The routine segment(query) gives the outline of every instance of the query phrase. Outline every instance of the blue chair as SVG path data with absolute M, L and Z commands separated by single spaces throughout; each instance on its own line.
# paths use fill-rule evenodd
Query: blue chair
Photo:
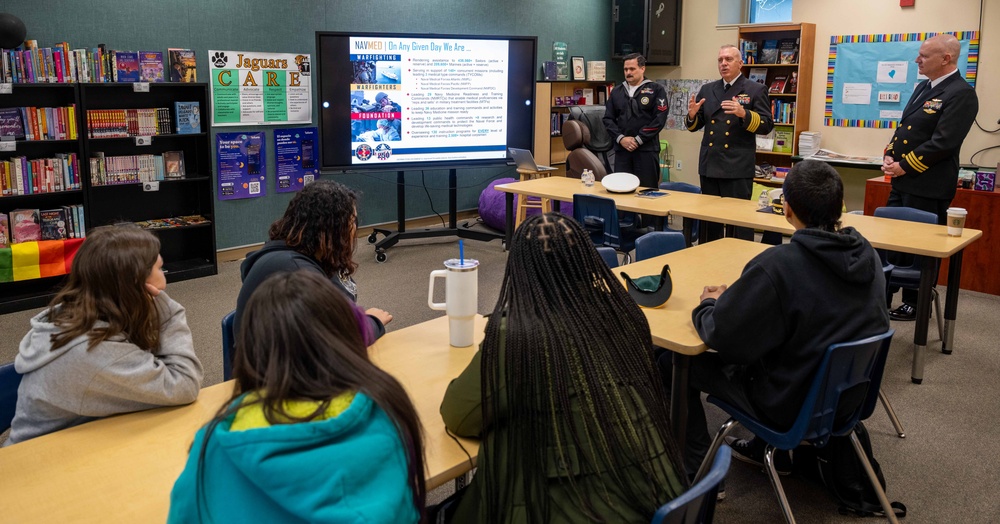
M 635 240 L 635 257 L 636 261 L 640 261 L 684 249 L 686 244 L 683 234 L 675 231 L 654 231 L 646 234 L 640 237 Z
M 718 448 L 728 434 L 738 425 L 742 425 L 766 442 L 765 463 L 770 480 L 787 522 L 795 522 L 774 464 L 774 449 L 792 450 L 805 441 L 817 447 L 825 447 L 830 437 L 848 435 L 859 458 L 864 466 L 889 521 L 897 524 L 893 510 L 853 430 L 858 421 L 868 418 L 874 411 L 887 354 L 894 330 L 854 342 L 830 345 L 822 359 L 799 414 L 791 429 L 783 432 L 767 426 L 741 410 L 711 395 L 706 399 L 730 415 L 730 419 L 720 428 L 696 477 L 696 481 L 705 477 Z
M 574 210 L 574 218 L 587 230 L 596 246 L 608 246 L 623 254 L 626 263 L 631 261 L 630 252 L 635 249 L 635 239 L 646 231 L 639 229 L 620 227 L 617 208 L 614 200 L 608 198 L 591 195 L 579 194 L 574 194 L 573 200 Z
M 223 356 L 223 368 L 224 380 L 230 380 L 232 377 L 232 366 L 233 352 L 235 340 L 234 326 L 235 310 L 223 317 L 221 324 L 222 328 Z
M 716 454 L 711 469 L 707 475 L 681 495 L 659 508 L 652 518 L 651 524 L 710 524 L 713 520 L 719 486 L 726 476 L 731 462 L 731 448 L 723 444 Z
M 598 253 L 608 266 L 610 268 L 615 268 L 619 266 L 619 262 L 617 253 L 613 248 L 606 246 L 599 246 L 596 248 Z
M 886 281 L 889 288 L 897 287 L 905 289 L 919 289 L 920 269 L 924 258 L 920 256 L 912 256 L 912 263 L 905 265 L 896 264 Z M 937 214 L 909 207 L 878 207 L 873 216 L 894 219 L 933 224 L 938 224 Z M 939 339 L 943 340 L 943 318 L 938 293 L 936 289 L 932 287 L 932 296 L 939 335 Z M 888 263 L 888 253 L 884 250 L 878 250 L 884 266 Z
M 690 193 L 701 194 L 702 192 L 700 187 L 692 184 L 681 182 L 664 182 L 659 185 L 660 188 L 665 190 Z M 699 224 L 699 220 L 693 220 L 692 225 L 690 243 L 694 243 L 698 238 Z
M 0 366 L 0 433 L 9 429 L 15 414 L 17 401 L 18 389 L 22 376 L 16 371 L 13 363 Z

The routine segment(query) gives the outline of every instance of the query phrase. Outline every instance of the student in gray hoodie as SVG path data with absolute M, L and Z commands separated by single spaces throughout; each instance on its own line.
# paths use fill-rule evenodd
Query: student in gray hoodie
M 158 407 L 191 403 L 198 397 L 203 374 L 202 367 L 195 354 L 184 308 L 163 292 L 166 286 L 157 236 L 135 227 L 109 226 L 92 230 L 73 260 L 71 272 L 64 287 L 46 310 L 31 319 L 31 329 L 21 341 L 14 368 L 24 376 L 19 387 L 16 411 L 6 446 L 106 416 Z

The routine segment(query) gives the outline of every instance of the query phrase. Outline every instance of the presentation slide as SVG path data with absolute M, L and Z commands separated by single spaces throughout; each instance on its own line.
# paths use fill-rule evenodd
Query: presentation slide
M 510 139 L 531 134 L 531 129 L 534 59 L 525 50 L 534 51 L 534 40 L 529 46 L 503 37 L 377 35 L 357 36 L 342 36 L 344 45 L 320 46 L 322 68 L 340 70 L 335 74 L 322 75 L 321 118 L 324 144 L 331 147 L 324 150 L 323 167 L 392 169 L 399 165 L 500 163 L 506 160 L 508 146 L 523 147 L 523 139 Z M 528 86 L 528 91 L 511 87 L 519 84 Z

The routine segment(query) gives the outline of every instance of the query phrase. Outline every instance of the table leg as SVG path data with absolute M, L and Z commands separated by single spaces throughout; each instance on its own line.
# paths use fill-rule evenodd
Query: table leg
M 505 194 L 506 222 L 506 226 L 504 246 L 506 250 L 510 249 L 514 226 L 514 206 L 513 202 L 514 194 L 509 192 Z
M 927 337 L 929 325 L 929 317 L 932 299 L 932 288 L 934 284 L 937 261 L 934 257 L 924 256 L 922 260 L 916 317 L 916 324 L 914 332 L 914 351 L 911 378 L 912 382 L 918 384 L 922 383 L 926 354 Z
M 944 330 L 942 338 L 942 352 L 945 354 L 951 354 L 954 348 L 953 344 L 953 340 L 956 327 L 957 311 L 957 304 L 959 295 L 963 250 L 956 253 L 950 257 L 944 316 Z
M 671 429 L 679 450 L 685 450 L 686 431 L 688 414 L 687 410 L 689 390 L 689 373 L 691 357 L 678 353 L 674 353 L 671 389 L 671 405 L 670 409 L 671 423 Z
M 684 217 L 683 220 L 683 233 L 685 241 L 686 247 L 691 247 L 692 243 L 691 239 L 694 220 L 689 218 Z
M 561 201 L 557 199 L 552 199 L 550 202 L 551 206 L 551 210 L 554 212 L 561 212 Z

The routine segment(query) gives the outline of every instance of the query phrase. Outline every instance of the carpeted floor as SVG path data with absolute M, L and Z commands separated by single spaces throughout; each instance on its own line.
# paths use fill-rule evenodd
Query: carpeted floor
M 996 446 L 982 428 L 1000 409 L 1000 356 L 997 352 L 997 312 L 1000 308 L 1000 297 L 963 291 L 959 303 L 959 318 L 954 355 L 942 355 L 933 322 L 923 385 L 910 383 L 913 323 L 892 323 L 896 331 L 883 386 L 905 428 L 907 437 L 899 440 L 881 407 L 867 422 L 874 450 L 886 476 L 889 499 L 905 503 L 910 511 L 904 523 L 984 523 L 1000 521 L 1000 501 L 995 496 L 1000 465 Z M 455 239 L 433 240 L 410 240 L 388 250 L 388 262 L 377 265 L 372 248 L 361 238 L 355 259 L 360 263 L 357 275 L 361 305 L 385 308 L 396 317 L 388 329 L 397 329 L 443 315 L 427 307 L 428 272 L 442 267 L 443 260 L 459 255 Z M 222 381 L 220 318 L 234 307 L 240 283 L 238 262 L 220 264 L 218 276 L 170 284 L 167 291 L 186 308 L 196 347 L 206 369 L 204 386 Z M 777 523 L 783 519 L 765 474 L 755 468 L 734 460 L 726 482 L 728 497 L 717 508 L 716 523 Z M 799 523 L 854 523 L 857 518 L 839 515 L 835 503 L 818 487 L 792 476 L 782 480 Z M 465 256 L 479 260 L 479 312 L 486 313 L 493 309 L 507 257 L 498 240 L 488 243 L 466 241 Z M 28 328 L 28 320 L 39 309 L 0 316 L 0 362 L 12 362 L 18 342 Z M 713 431 L 724 421 L 721 412 L 708 407 Z M 447 486 L 431 494 L 431 501 L 439 500 L 449 493 Z M 761 312 L 761 328 L 766 329 L 768 312 Z

